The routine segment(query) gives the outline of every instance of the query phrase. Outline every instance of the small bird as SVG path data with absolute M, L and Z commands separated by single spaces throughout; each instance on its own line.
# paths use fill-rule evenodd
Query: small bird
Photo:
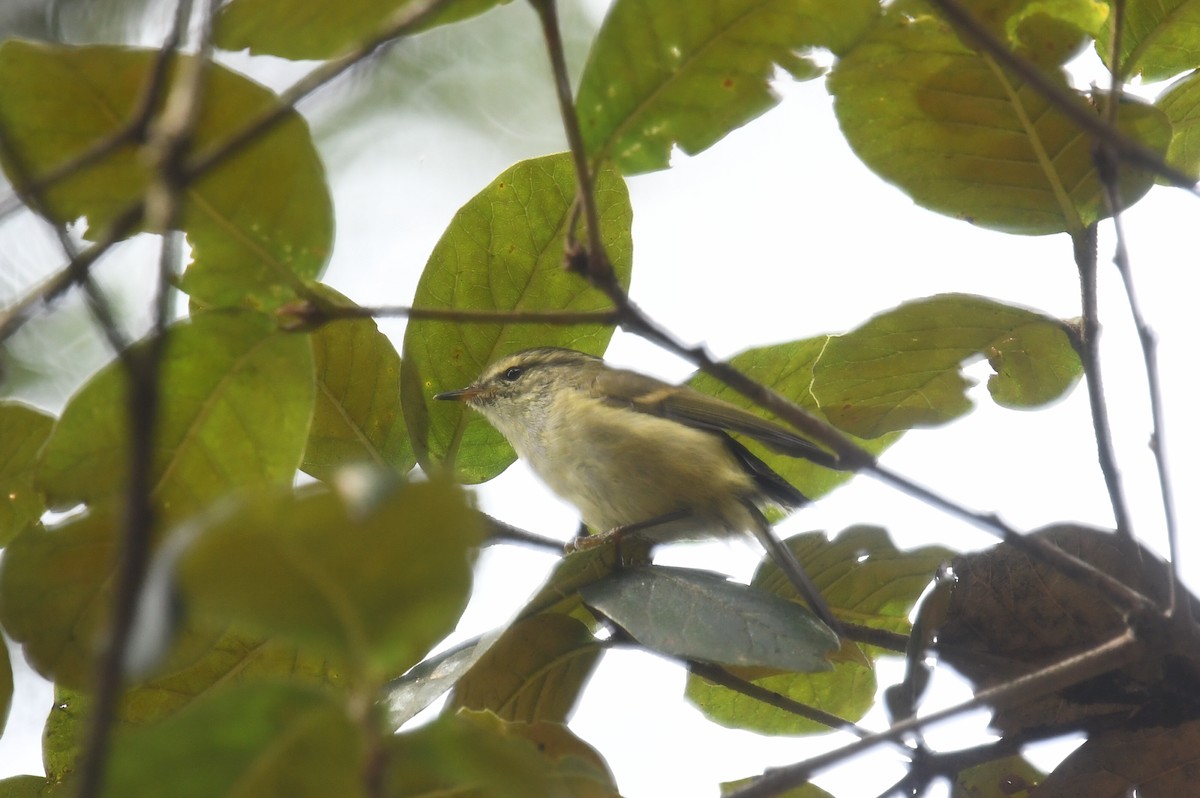
M 654 542 L 745 532 L 753 533 L 822 621 L 837 632 L 839 625 L 791 552 L 774 534 L 762 509 L 773 504 L 789 510 L 809 502 L 806 497 L 728 433 L 750 436 L 775 451 L 836 468 L 834 456 L 788 430 L 733 405 L 684 386 L 675 386 L 633 371 L 610 367 L 600 358 L 570 349 L 546 347 L 522 351 L 495 361 L 468 387 L 437 394 L 436 399 L 461 401 L 482 414 L 553 491 L 579 509 L 583 522 L 595 532 L 618 534 L 632 530 Z

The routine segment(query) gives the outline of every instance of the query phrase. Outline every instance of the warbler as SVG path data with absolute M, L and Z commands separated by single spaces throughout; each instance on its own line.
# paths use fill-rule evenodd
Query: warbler
M 837 460 L 829 453 L 790 431 L 720 399 L 629 370 L 610 367 L 600 358 L 570 349 L 545 347 L 522 351 L 496 360 L 470 386 L 437 394 L 436 399 L 461 401 L 482 414 L 554 492 L 577 508 L 585 525 L 599 533 L 620 534 L 634 530 L 654 543 L 749 531 L 757 538 L 822 621 L 837 631 L 837 623 L 790 550 L 775 536 L 762 510 L 773 504 L 789 510 L 808 503 L 809 499 L 729 434 L 734 432 L 753 438 L 775 451 L 834 468 Z

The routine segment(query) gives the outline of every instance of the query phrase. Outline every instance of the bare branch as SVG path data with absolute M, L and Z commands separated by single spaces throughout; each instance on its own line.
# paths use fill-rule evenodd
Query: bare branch
M 1136 658 L 1141 647 L 1132 631 L 1127 631 L 1087 651 L 994 687 L 978 691 L 970 700 L 923 717 L 907 719 L 893 725 L 890 729 L 796 764 L 768 772 L 750 785 L 730 794 L 727 798 L 771 798 L 805 783 L 816 773 L 885 742 L 894 741 L 928 726 L 979 707 L 1015 704 L 1049 694 L 1123 666 Z
M 420 308 L 409 306 L 383 306 L 369 307 L 340 305 L 305 299 L 286 304 L 275 313 L 281 320 L 282 328 L 289 331 L 311 331 L 331 322 L 367 318 L 400 317 L 418 320 L 450 321 L 468 323 L 540 324 L 565 326 L 574 325 L 615 325 L 621 318 L 617 311 L 497 311 L 443 308 Z

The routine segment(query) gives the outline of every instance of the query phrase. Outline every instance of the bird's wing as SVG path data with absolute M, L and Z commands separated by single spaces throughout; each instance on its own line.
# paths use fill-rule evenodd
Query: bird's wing
M 638 411 L 670 419 L 691 427 L 718 432 L 730 432 L 744 435 L 758 441 L 777 453 L 806 459 L 822 466 L 837 468 L 837 459 L 832 454 L 785 428 L 720 399 L 706 395 L 685 386 L 674 386 L 648 376 L 625 370 L 608 370 L 597 375 L 596 389 L 609 403 L 629 407 Z

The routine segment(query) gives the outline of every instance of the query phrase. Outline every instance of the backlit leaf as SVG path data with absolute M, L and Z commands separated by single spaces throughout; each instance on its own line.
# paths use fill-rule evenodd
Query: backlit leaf
M 400 359 L 389 339 L 379 331 L 375 320 L 363 318 L 326 324 L 311 334 L 316 378 L 316 398 L 313 418 L 301 468 L 314 477 L 328 482 L 340 467 L 354 463 L 365 463 L 394 470 L 401 474 L 408 472 L 415 463 L 400 407 Z M 339 297 L 340 305 L 349 301 Z
M 187 233 L 194 260 L 182 279 L 183 288 L 205 306 L 242 304 L 273 307 L 295 296 L 296 288 L 321 273 L 332 245 L 333 216 L 323 168 L 302 115 L 290 110 L 281 122 L 189 186 L 183 194 L 180 228 Z M 10 40 L 0 46 L 0 126 L 4 131 L 4 147 L 0 149 L 9 177 L 19 183 L 11 167 L 14 154 L 33 176 L 53 170 L 119 132 L 132 121 L 158 52 L 111 46 L 65 46 Z M 86 216 L 90 238 L 99 236 L 132 202 L 142 199 L 152 176 L 151 158 L 142 144 L 128 143 L 47 189 L 42 211 L 61 224 Z M 208 64 L 199 116 L 190 153 L 198 154 L 220 144 L 260 114 L 278 106 L 276 94 L 224 66 Z
M 14 402 L 2 402 L 0 406 L 0 546 L 6 545 L 26 524 L 39 518 L 45 510 L 44 502 L 33 486 L 33 474 L 39 450 L 49 435 L 55 419 L 33 408 Z
M 995 370 L 987 386 L 999 404 L 1017 407 L 1034 407 L 1058 399 L 1075 384 L 1083 369 L 1062 322 L 1032 311 L 968 295 L 944 295 L 911 302 L 879 315 L 849 333 L 832 337 L 814 368 L 812 391 L 828 419 L 839 428 L 868 438 L 893 431 L 944 423 L 965 414 L 972 405 L 965 392 L 971 385 L 960 369 L 968 360 L 986 355 Z
M 462 490 L 441 481 L 396 486 L 367 507 L 358 507 L 327 491 L 311 491 L 296 497 L 287 492 L 253 494 L 202 529 L 179 563 L 179 579 L 185 602 L 207 618 L 236 621 L 249 628 L 293 639 L 384 679 L 415 664 L 437 640 L 452 631 L 471 589 L 469 548 L 478 544 L 482 535 L 477 515 L 468 508 Z
M 149 798 L 170 795 L 174 798 L 209 798 L 234 795 L 291 796 L 297 798 L 362 795 L 363 734 L 339 703 L 319 692 L 289 686 L 258 684 L 214 692 L 208 699 L 160 723 L 116 735 L 102 795 L 114 798 Z
M 823 335 L 818 337 L 746 350 L 729 359 L 729 363 L 746 375 L 796 403 L 818 419 L 829 420 L 827 412 L 819 405 L 813 394 L 814 368 L 833 337 Z M 804 459 L 777 454 L 751 439 L 738 438 L 745 446 L 810 499 L 818 498 L 851 478 L 854 474 L 822 468 Z M 770 414 L 755 405 L 739 393 L 707 374 L 698 373 L 687 383 L 692 387 L 769 418 Z M 898 433 L 871 439 L 855 439 L 857 444 L 876 454 L 882 452 L 898 438 Z
M 419 4 L 413 0 L 349 0 L 338 2 L 313 4 L 302 0 L 233 0 L 220 8 L 216 17 L 214 36 L 216 46 L 229 50 L 247 49 L 254 55 L 263 54 L 298 60 L 329 59 L 345 54 L 382 30 L 394 18 Z M 510 0 L 450 0 L 437 4 L 441 7 L 421 24 L 413 27 L 413 32 L 469 18 Z
M 840 126 L 855 153 L 876 173 L 899 187 L 923 207 L 993 229 L 1029 235 L 1074 231 L 1109 215 L 1092 154 L 1093 139 L 1031 87 L 1004 71 L 990 58 L 964 45 L 952 28 L 917 0 L 891 4 L 883 22 L 833 67 L 828 81 Z M 1172 130 L 1160 110 L 1130 99 L 1119 107 L 1118 125 L 1123 133 L 1160 152 L 1165 152 Z M 1146 193 L 1153 181 L 1152 174 L 1122 167 L 1119 183 L 1123 205 L 1128 207 Z
M 1175 167 L 1193 176 L 1200 176 L 1200 72 L 1193 72 L 1172 84 L 1157 100 L 1156 104 L 1169 118 L 1174 131 L 1167 154 L 1167 160 Z
M 448 707 L 492 711 L 505 720 L 526 722 L 547 721 L 565 723 L 599 658 L 602 645 L 584 624 L 566 615 L 542 614 L 519 620 L 510 626 L 456 685 L 449 701 Z
M 270 484 L 290 484 L 298 465 L 311 418 L 314 392 L 311 347 L 304 336 L 279 333 L 269 318 L 245 312 L 212 312 L 175 325 L 169 330 L 162 363 L 159 423 L 153 437 L 154 453 L 151 474 L 153 497 L 163 519 L 182 518 L 231 490 Z M 52 506 L 62 507 L 122 495 L 128 476 L 129 426 L 125 369 L 115 361 L 97 374 L 70 400 L 43 451 L 37 481 Z
M 595 160 L 612 160 L 625 175 L 667 168 L 673 145 L 695 155 L 779 102 L 769 83 L 777 64 L 799 81 L 820 76 L 821 68 L 806 55 L 819 47 L 842 53 L 878 18 L 878 4 L 872 0 L 843 0 L 834 4 L 819 0 L 705 0 L 683 4 L 650 2 L 646 0 L 618 0 L 611 7 L 594 44 L 582 76 L 576 103 L 587 153 Z
M 413 303 L 415 307 L 513 311 L 561 310 L 572 311 L 606 310 L 612 306 L 603 294 L 563 268 L 564 238 L 577 185 L 569 156 L 561 154 L 520 162 L 506 171 L 459 210 L 435 248 L 423 272 Z M 404 414 L 418 461 L 427 469 L 454 463 L 462 481 L 477 482 L 493 478 L 515 459 L 511 448 L 483 418 L 457 403 L 432 401 L 433 394 L 466 386 L 495 358 L 534 346 L 564 346 L 600 355 L 614 330 L 610 325 L 562 326 L 412 320 L 406 328 L 401 384 Z M 621 285 L 628 287 L 632 262 L 631 209 L 623 180 L 611 170 L 601 170 L 596 179 L 596 195 L 606 249 Z
M 1192 0 L 1128 0 L 1124 5 L 1124 20 L 1118 56 L 1122 78 L 1127 79 L 1140 75 L 1145 83 L 1163 80 L 1200 66 L 1200 41 L 1197 37 L 1197 30 L 1200 25 L 1200 4 Z M 1097 39 L 1096 48 L 1100 56 L 1111 69 L 1110 57 L 1115 17 L 1110 16 L 1109 21 Z

